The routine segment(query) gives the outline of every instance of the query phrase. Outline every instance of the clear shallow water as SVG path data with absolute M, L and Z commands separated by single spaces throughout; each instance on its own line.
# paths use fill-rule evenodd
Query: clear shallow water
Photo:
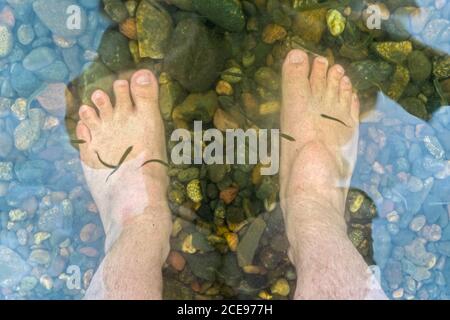
M 96 52 L 108 23 L 102 18 L 95 1 L 79 1 L 87 15 L 89 22 L 75 44 L 56 39 L 34 14 L 29 5 L 32 1 L 0 0 L 0 10 L 11 7 L 15 22 L 11 28 L 14 41 L 11 53 L 0 61 L 0 299 L 78 299 L 83 297 L 86 284 L 102 259 L 104 238 L 99 217 L 83 178 L 77 151 L 71 146 L 64 119 L 65 103 L 49 103 L 46 99 L 61 101 L 62 92 L 55 87 L 46 95 L 49 83 L 68 83 L 77 78 L 96 56 Z M 362 124 L 358 163 L 351 186 L 365 191 L 375 202 L 379 216 L 373 223 L 373 242 L 374 258 L 379 267 L 382 284 L 388 296 L 398 298 L 447 299 L 450 292 L 450 230 L 448 205 L 450 201 L 450 167 L 448 160 L 450 149 L 450 109 L 441 107 L 427 124 L 405 112 L 399 105 L 380 95 L 375 108 Z M 47 47 L 46 51 L 38 53 L 34 61 L 25 62 L 25 57 L 38 47 Z M 52 56 L 52 68 L 42 71 L 38 64 Z M 8 13 L 2 15 L 0 25 L 10 23 L 12 18 Z M 36 64 L 36 72 L 27 72 L 23 64 Z

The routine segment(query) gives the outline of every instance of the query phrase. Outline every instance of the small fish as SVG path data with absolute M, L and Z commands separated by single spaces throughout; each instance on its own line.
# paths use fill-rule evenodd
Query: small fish
M 321 114 L 321 118 L 322 116 L 323 118 L 331 120 L 336 121 L 347 127 L 351 127 L 349 126 L 344 122 L 336 118 L 323 114 Z

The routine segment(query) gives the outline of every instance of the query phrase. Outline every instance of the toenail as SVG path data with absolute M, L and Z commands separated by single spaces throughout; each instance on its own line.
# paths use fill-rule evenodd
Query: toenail
M 295 51 L 291 52 L 291 53 L 289 57 L 289 60 L 291 64 L 299 64 L 303 63 L 304 59 L 304 57 L 302 53 Z
M 349 79 L 346 75 L 343 79 L 345 85 L 350 85 L 351 83 L 350 79 Z
M 128 81 L 124 80 L 118 80 L 114 83 L 118 86 L 123 87 L 128 85 Z
M 103 99 L 102 94 L 100 91 L 96 91 L 93 95 L 93 99 L 97 104 L 101 104 L 103 103 Z
M 335 68 L 336 68 L 336 72 L 341 75 L 342 75 L 346 72 L 345 71 L 342 66 L 338 65 L 336 65 Z
M 324 57 L 319 57 L 316 59 L 318 63 L 326 65 L 328 64 L 328 60 Z
M 89 107 L 84 105 L 82 107 L 81 105 L 79 112 L 81 113 L 79 114 L 86 115 L 87 115 L 89 111 Z
M 147 73 L 143 73 L 136 79 L 137 84 L 142 85 L 149 85 L 151 82 L 151 78 L 149 74 Z

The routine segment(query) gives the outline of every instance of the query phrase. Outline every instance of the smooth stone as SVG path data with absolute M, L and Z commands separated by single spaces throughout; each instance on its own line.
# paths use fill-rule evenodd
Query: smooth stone
M 227 30 L 233 32 L 239 32 L 243 30 L 245 26 L 246 20 L 240 2 L 233 0 L 217 0 L 213 1 L 197 0 L 192 0 L 193 8 L 199 13 L 207 18 L 213 22 L 217 25 Z
M 13 140 L 10 135 L 5 132 L 0 132 L 0 158 L 5 158 L 9 155 L 12 150 L 13 146 Z
M 416 216 L 411 222 L 410 225 L 410 229 L 415 232 L 418 232 L 425 226 L 426 222 L 426 217 L 423 215 L 418 215 L 420 216 Z
M 130 52 L 127 38 L 123 36 L 120 32 L 114 31 L 107 31 L 104 35 L 100 46 L 98 50 L 99 55 L 103 63 L 111 70 L 115 72 L 119 72 L 122 70 L 127 70 L 133 66 L 133 59 Z
M 423 184 L 422 180 L 412 175 L 408 181 L 408 185 L 407 186 L 409 191 L 412 192 L 418 192 L 422 190 L 423 188 Z
M 214 281 L 216 277 L 217 270 L 221 264 L 221 257 L 219 253 L 215 252 L 211 252 L 203 254 L 197 254 L 193 255 L 189 254 L 185 255 L 188 265 L 193 274 L 199 278 L 209 281 Z
M 426 148 L 430 154 L 434 157 L 439 160 L 443 159 L 445 155 L 445 151 L 439 141 L 435 136 L 425 136 L 423 140 L 424 143 Z
M 8 115 L 9 115 L 11 107 L 13 103 L 11 99 L 3 97 L 0 97 L 0 118 L 4 117 Z
M 16 175 L 18 180 L 22 183 L 27 184 L 38 184 L 36 185 L 45 184 L 48 180 L 48 179 L 54 170 L 53 166 L 48 162 L 44 160 L 30 160 L 28 161 L 20 162 L 16 162 L 14 169 Z
M 13 178 L 13 172 L 12 167 L 13 169 L 13 163 L 11 162 L 0 162 L 0 181 L 11 181 Z
M 39 79 L 31 72 L 27 70 L 20 64 L 15 64 L 11 69 L 11 76 L 10 80 L 13 88 L 18 94 L 19 96 L 26 97 L 30 96 L 34 92 L 40 87 L 41 83 Z
M 82 7 L 78 6 L 76 1 L 72 0 L 37 0 L 33 2 L 33 10 L 45 26 L 55 34 L 64 37 L 76 37 L 81 35 L 85 32 L 87 25 L 87 18 L 85 10 Z M 69 15 L 68 17 L 67 11 L 70 6 L 77 6 L 80 10 L 80 23 L 79 27 L 69 28 L 67 26 Z
M 438 243 L 436 243 L 436 247 L 439 253 L 440 253 L 448 257 L 450 257 L 450 241 L 442 241 Z
M 32 251 L 28 259 L 29 263 L 36 264 L 45 265 L 49 263 L 51 258 L 50 255 L 50 253 L 46 250 L 41 249 L 37 249 Z
M 13 35 L 8 26 L 1 24 L 0 25 L 0 58 L 3 58 L 7 56 L 11 53 L 13 46 L 14 40 Z
M 164 58 L 173 28 L 173 24 L 171 16 L 167 13 L 165 9 L 156 2 L 142 1 L 137 8 L 136 16 L 137 38 L 138 38 L 139 52 L 141 57 L 148 57 L 154 59 L 162 59 Z M 158 30 L 158 32 L 154 32 L 154 30 Z
M 60 229 L 64 227 L 64 216 L 63 211 L 58 207 L 56 206 L 43 212 L 39 215 L 39 217 L 37 225 L 40 230 L 48 232 L 51 232 L 57 229 Z
M 417 238 L 409 245 L 405 246 L 405 254 L 406 258 L 418 266 L 422 266 L 424 267 L 428 265 L 428 263 L 434 254 L 427 252 L 425 245 L 426 241 L 422 239 L 418 238 Z
M 90 224 L 86 224 L 81 230 L 80 233 L 80 240 L 83 242 L 88 243 L 92 243 L 96 241 L 102 237 L 103 233 L 103 231 L 97 225 L 93 223 L 88 223 Z
M 45 109 L 48 113 L 57 116 L 64 116 L 66 111 L 66 94 L 67 86 L 63 83 L 52 83 L 47 86 L 36 98 L 44 110 Z
M 34 38 L 35 38 L 35 34 L 34 30 L 32 26 L 28 24 L 21 24 L 17 31 L 17 38 L 19 42 L 23 45 L 28 45 L 33 42 Z
M 429 194 L 431 195 L 427 198 L 426 204 L 425 202 L 423 206 L 423 211 L 426 217 L 429 224 L 432 224 L 437 223 L 442 214 L 447 214 L 447 212 L 444 208 L 442 204 L 440 204 L 441 200 L 440 198 L 433 194 Z
M 401 229 L 395 237 L 393 237 L 392 241 L 395 245 L 400 246 L 404 246 L 412 242 L 416 237 L 416 236 L 412 231 L 405 229 Z
M 22 278 L 30 269 L 28 265 L 17 253 L 5 246 L 0 245 L 0 287 L 5 288 L 10 288 L 18 284 Z
M 15 222 L 26 220 L 28 216 L 28 214 L 26 211 L 18 209 L 14 209 L 9 212 L 9 217 L 10 221 Z
M 386 280 L 391 288 L 397 288 L 401 283 L 403 279 L 402 266 L 402 264 L 398 261 L 392 260 L 390 259 L 387 263 L 383 271 L 383 274 Z
M 213 33 L 200 22 L 193 19 L 185 19 L 178 23 L 173 33 L 169 44 L 164 62 L 164 67 L 170 76 L 179 82 L 186 89 L 191 92 L 204 92 L 210 88 L 223 70 L 225 60 L 227 53 L 224 47 L 222 39 L 217 35 Z
M 57 56 L 54 50 L 48 47 L 39 47 L 34 49 L 24 58 L 23 63 L 23 67 L 28 70 L 33 72 L 39 70 L 52 64 L 57 58 Z
M 74 47 L 62 49 L 61 51 L 63 58 L 64 61 L 66 65 L 69 69 L 72 74 L 77 74 L 81 73 L 82 65 L 81 59 L 83 54 L 82 50 L 77 46 L 72 46 Z
M 51 64 L 37 71 L 36 72 L 37 76 L 43 80 L 47 82 L 62 82 L 67 79 L 69 75 L 69 71 L 67 67 L 64 63 L 63 61 L 57 60 Z
M 434 225 L 428 225 L 423 228 L 421 232 L 421 235 L 428 241 L 430 241 L 435 242 L 440 240 L 442 236 L 442 230 L 440 226 L 436 224 L 432 224 Z
M 259 217 L 254 220 L 245 234 L 242 238 L 237 248 L 237 254 L 239 266 L 243 267 L 253 265 L 253 260 L 255 256 L 260 240 L 267 225 L 263 219 Z
M 40 134 L 40 128 L 34 125 L 31 120 L 27 119 L 19 123 L 14 132 L 14 141 L 15 147 L 19 150 L 24 151 L 29 149 L 39 140 Z
M 391 255 L 392 245 L 391 240 L 391 236 L 388 231 L 385 225 L 379 222 L 374 221 L 372 235 L 373 239 L 374 259 L 379 267 L 383 269 Z

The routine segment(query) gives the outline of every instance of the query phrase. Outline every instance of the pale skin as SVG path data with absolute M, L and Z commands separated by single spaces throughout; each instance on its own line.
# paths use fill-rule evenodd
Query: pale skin
M 290 247 L 289 256 L 297 270 L 298 278 L 296 299 L 365 299 L 370 292 L 368 266 L 347 237 L 344 217 L 345 201 L 356 158 L 359 115 L 359 100 L 352 90 L 352 85 L 343 68 L 337 65 L 330 68 L 325 58 L 316 58 L 311 65 L 304 51 L 292 50 L 283 65 L 283 106 L 281 114 L 281 131 L 295 138 L 295 142 L 282 142 L 280 181 L 280 196 Z M 150 71 L 140 70 L 133 75 L 130 81 L 120 80 L 114 83 L 115 107 L 106 93 L 99 90 L 93 93 L 92 100 L 98 111 L 88 106 L 80 107 L 80 121 L 77 127 L 77 137 L 87 142 L 79 147 L 87 181 L 99 209 L 106 234 L 106 256 L 86 295 L 86 299 L 162 299 L 162 267 L 168 255 L 171 219 L 166 197 L 168 182 L 165 168 L 158 162 L 139 167 L 146 160 L 156 159 L 166 161 L 164 129 L 158 106 L 158 81 Z M 117 164 L 123 154 L 131 145 L 133 149 L 124 165 L 128 167 L 126 171 L 121 169 L 105 183 L 106 171 L 98 156 L 106 163 Z M 340 120 L 340 122 L 323 117 L 324 114 Z

